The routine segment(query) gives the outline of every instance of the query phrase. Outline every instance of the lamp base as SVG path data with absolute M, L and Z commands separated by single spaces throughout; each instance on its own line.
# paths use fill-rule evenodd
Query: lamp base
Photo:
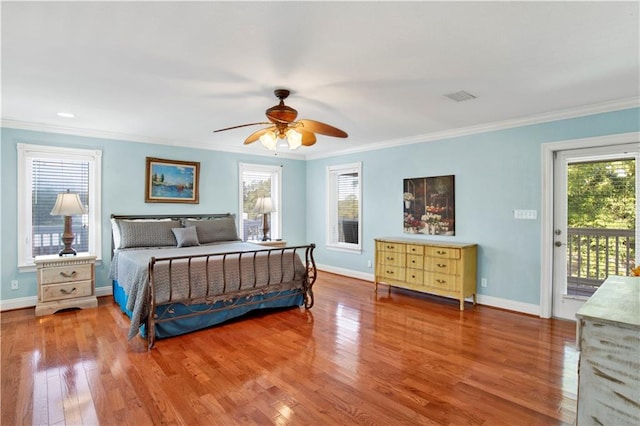
M 76 250 L 71 247 L 72 243 L 74 239 L 74 235 L 72 232 L 72 221 L 71 216 L 65 216 L 65 225 L 63 234 L 61 239 L 65 247 L 59 252 L 59 256 L 76 256 Z
M 263 215 L 263 236 L 262 241 L 269 241 L 270 239 L 268 235 L 269 231 L 269 225 L 267 217 L 267 213 L 266 213 L 264 214 Z
M 59 251 L 59 256 L 76 256 L 77 254 L 76 250 L 72 248 L 68 248 L 66 247 Z

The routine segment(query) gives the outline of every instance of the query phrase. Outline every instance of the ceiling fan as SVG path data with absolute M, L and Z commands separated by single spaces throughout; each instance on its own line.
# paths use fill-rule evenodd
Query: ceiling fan
M 284 100 L 289 96 L 290 91 L 286 89 L 277 89 L 273 91 L 275 95 L 280 101 L 279 104 L 267 109 L 265 112 L 268 121 L 245 124 L 235 126 L 216 130 L 213 132 L 219 132 L 244 127 L 256 125 L 269 125 L 271 126 L 257 131 L 247 137 L 244 142 L 245 145 L 250 144 L 258 140 L 267 148 L 275 151 L 279 139 L 286 140 L 291 150 L 296 149 L 301 146 L 313 146 L 316 142 L 316 133 L 329 136 L 344 138 L 348 137 L 347 133 L 337 128 L 321 122 L 306 119 L 296 120 L 298 113 L 296 110 L 284 104 Z

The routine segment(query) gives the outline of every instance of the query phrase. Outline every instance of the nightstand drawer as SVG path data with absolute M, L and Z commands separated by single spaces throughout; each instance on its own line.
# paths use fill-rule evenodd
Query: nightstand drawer
M 92 281 L 90 280 L 59 284 L 53 284 L 42 286 L 41 302 L 46 302 L 74 298 L 83 297 L 92 295 Z
M 72 265 L 57 267 L 53 267 L 40 270 L 41 275 L 40 285 L 46 285 L 56 283 L 66 283 L 78 281 L 92 280 L 92 264 L 82 264 L 80 265 Z

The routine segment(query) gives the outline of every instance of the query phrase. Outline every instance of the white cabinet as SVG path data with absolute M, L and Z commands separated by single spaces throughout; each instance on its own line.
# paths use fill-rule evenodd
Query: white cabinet
M 83 255 L 64 257 L 56 255 L 36 257 L 35 262 L 37 268 L 38 300 L 35 311 L 36 316 L 48 315 L 62 309 L 73 308 L 88 308 L 97 306 L 97 299 L 95 295 L 95 256 Z
M 615 276 L 610 276 L 589 299 L 577 313 L 577 337 L 580 354 L 578 383 L 577 425 L 640 425 L 640 278 Z

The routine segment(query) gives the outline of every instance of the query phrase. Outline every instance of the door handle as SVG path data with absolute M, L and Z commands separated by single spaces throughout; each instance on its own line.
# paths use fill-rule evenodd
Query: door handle
M 560 247 L 564 244 L 560 241 L 557 241 L 553 244 L 557 247 Z

